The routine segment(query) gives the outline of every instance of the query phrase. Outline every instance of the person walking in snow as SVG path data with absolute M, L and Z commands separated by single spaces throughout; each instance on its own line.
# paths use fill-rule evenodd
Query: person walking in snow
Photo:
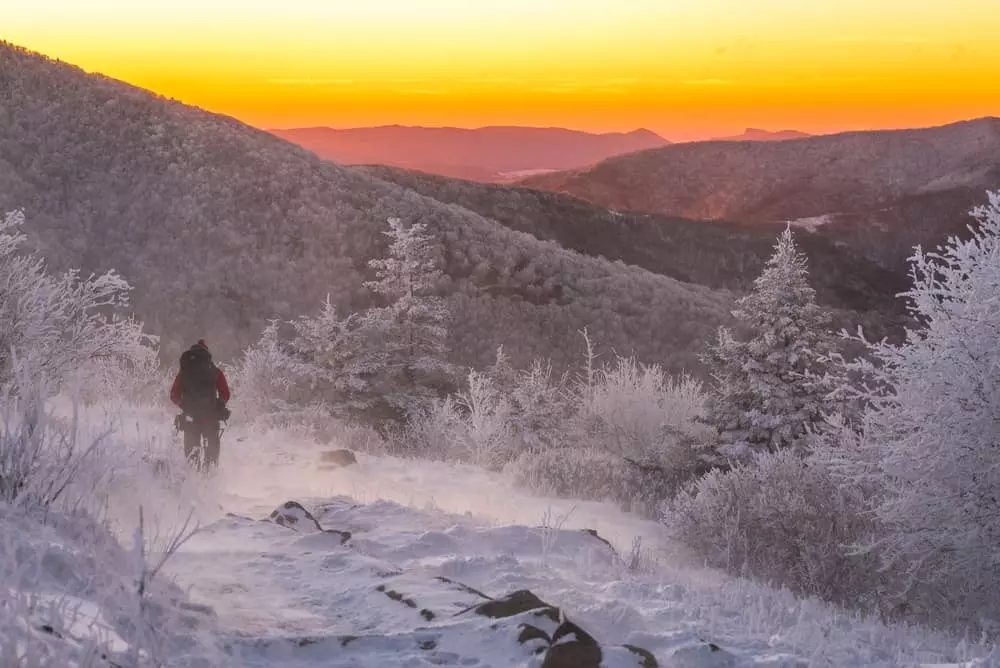
M 230 412 L 226 406 L 231 396 L 227 380 L 222 370 L 215 365 L 204 339 L 200 339 L 180 356 L 180 369 L 173 382 L 170 393 L 170 400 L 182 410 L 182 414 L 178 416 L 177 427 L 184 432 L 184 447 L 185 457 L 201 469 L 218 466 L 220 447 L 220 423 L 228 419 Z

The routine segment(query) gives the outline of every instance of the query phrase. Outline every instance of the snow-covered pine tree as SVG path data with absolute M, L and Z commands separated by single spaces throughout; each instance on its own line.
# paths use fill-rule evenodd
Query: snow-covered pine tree
M 378 400 L 383 403 L 387 418 L 399 420 L 426 407 L 432 399 L 455 387 L 456 368 L 446 361 L 449 312 L 445 301 L 434 293 L 443 274 L 435 262 L 431 239 L 422 223 L 406 225 L 398 218 L 389 218 L 389 231 L 384 232 L 391 240 L 387 258 L 369 260 L 369 266 L 376 271 L 376 279 L 365 286 L 385 301 L 384 305 L 370 309 L 364 314 L 360 329 L 369 345 L 376 346 L 379 356 L 379 370 L 373 375 L 372 387 Z
M 740 457 L 755 451 L 773 451 L 800 444 L 810 425 L 821 421 L 829 386 L 820 369 L 819 359 L 831 352 L 836 338 L 828 330 L 830 315 L 815 302 L 815 293 L 808 283 L 807 260 L 796 248 L 791 230 L 787 228 L 780 236 L 773 255 L 756 281 L 752 293 L 738 300 L 733 313 L 742 329 L 748 330 L 749 339 L 738 338 L 728 328 L 722 327 L 704 360 L 709 364 L 714 382 L 705 419 L 719 432 L 719 452 L 725 456 Z
M 903 344 L 867 343 L 869 355 L 845 366 L 868 382 L 858 390 L 869 408 L 855 448 L 836 447 L 825 453 L 851 481 L 880 491 L 873 497 L 874 514 L 883 531 L 876 543 L 888 566 L 905 574 L 903 592 L 910 606 L 942 622 L 949 611 L 958 617 L 946 621 L 990 623 L 994 633 L 1000 620 L 1000 595 L 996 587 L 1000 571 L 1000 358 L 1000 193 L 989 193 L 989 205 L 973 211 L 980 225 L 966 242 L 952 238 L 936 252 L 917 251 L 911 259 L 912 288 L 906 293 L 912 313 L 925 327 L 909 331 Z

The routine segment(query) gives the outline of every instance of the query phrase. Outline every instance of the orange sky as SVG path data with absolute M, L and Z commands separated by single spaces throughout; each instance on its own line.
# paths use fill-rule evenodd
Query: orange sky
M 560 126 L 601 132 L 646 127 L 675 140 L 735 133 L 748 126 L 816 132 L 887 127 L 916 127 L 1000 113 L 1000 0 L 173 0 L 3 0 L 0 38 L 261 127 L 331 126 L 344 127 L 387 124 L 477 126 L 492 124 Z

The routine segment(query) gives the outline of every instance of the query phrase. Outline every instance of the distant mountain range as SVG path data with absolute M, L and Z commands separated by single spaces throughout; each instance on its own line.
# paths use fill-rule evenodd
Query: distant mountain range
M 459 178 L 488 182 L 510 182 L 533 174 L 588 166 L 612 156 L 667 145 L 667 141 L 649 130 L 641 129 L 626 133 L 596 134 L 558 128 L 544 128 L 493 126 L 474 129 L 417 127 L 394 125 L 368 128 L 338 129 L 323 127 L 280 130 L 269 130 L 275 135 L 298 144 L 322 157 L 344 165 L 384 164 Z
M 520 181 L 521 185 L 567 193 L 607 208 L 700 219 L 751 222 L 789 222 L 849 246 L 897 272 L 915 244 L 938 244 L 951 234 L 962 234 L 972 221 L 966 214 L 976 204 L 984 203 L 986 189 L 1000 189 L 1000 119 L 989 117 L 932 128 L 845 133 L 774 142 L 745 142 L 715 141 L 677 144 L 615 157 L 589 168 L 538 175 Z

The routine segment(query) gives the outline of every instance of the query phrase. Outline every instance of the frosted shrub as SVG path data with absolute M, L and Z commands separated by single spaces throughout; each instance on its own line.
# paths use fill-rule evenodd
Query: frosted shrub
M 245 349 L 239 360 L 226 371 L 234 390 L 234 399 L 230 406 L 235 424 L 245 424 L 264 429 L 281 429 L 307 437 L 317 437 L 330 431 L 335 420 L 328 403 L 319 395 L 317 377 L 321 373 L 317 365 L 303 361 L 295 355 L 296 349 L 293 344 L 279 339 L 279 322 L 273 321 L 266 327 L 257 343 Z M 314 319 L 303 318 L 295 324 L 302 328 L 307 322 L 317 330 L 336 313 L 327 301 L 322 312 Z M 330 330 L 330 340 L 333 345 L 341 342 Z M 321 336 L 320 332 L 309 332 Z
M 874 556 L 854 556 L 850 546 L 869 535 L 873 527 L 868 519 L 862 490 L 840 486 L 827 468 L 818 462 L 803 458 L 789 451 L 759 454 L 728 472 L 713 470 L 678 495 L 668 508 L 665 520 L 677 538 L 711 566 L 754 577 L 804 593 L 843 603 L 860 604 L 871 601 L 878 586 L 878 565 Z
M 452 430 L 465 453 L 464 459 L 480 466 L 499 471 L 512 457 L 512 424 L 513 410 L 511 402 L 488 376 L 471 370 L 467 379 L 468 390 L 457 395 L 456 408 L 462 413 L 461 424 L 453 423 L 456 428 Z
M 433 402 L 418 413 L 413 415 L 405 425 L 391 432 L 386 440 L 389 451 L 394 455 L 418 457 L 431 460 L 470 462 L 471 451 L 468 446 L 467 434 L 468 428 L 459 412 L 456 401 L 452 396 Z
M 556 448 L 537 451 L 524 452 L 504 468 L 504 473 L 508 475 L 519 485 L 539 494 L 602 501 L 619 501 L 629 472 L 627 466 L 621 459 L 603 451 L 591 449 Z
M 85 466 L 89 472 L 95 470 L 90 464 L 102 439 L 101 435 L 89 441 L 81 439 L 75 424 L 68 426 L 58 425 L 45 410 L 36 390 L 36 395 L 12 396 L 8 393 L 0 399 L 0 502 L 30 510 L 47 509 L 57 502 L 72 506 L 78 505 L 95 487 L 76 491 L 80 496 L 70 501 L 66 496 L 75 478 Z
M 673 380 L 657 365 L 641 365 L 633 358 L 618 358 L 614 366 L 602 369 L 589 376 L 590 381 L 579 389 L 578 410 L 573 422 L 575 435 L 590 448 L 604 451 L 624 463 L 628 472 L 618 496 L 620 501 L 646 507 L 672 495 L 679 485 L 691 478 L 706 465 L 702 458 L 710 441 L 710 430 L 697 422 L 705 401 L 699 382 L 688 377 Z
M 466 379 L 465 389 L 454 396 L 449 413 L 434 412 L 441 418 L 440 428 L 449 430 L 449 441 L 454 444 L 453 455 L 464 461 L 498 471 L 525 453 L 542 451 L 562 445 L 572 408 L 565 389 L 565 378 L 553 378 L 551 365 L 538 360 L 525 370 L 515 370 L 509 366 L 501 347 L 498 351 L 495 364 L 484 372 L 470 371 Z
M 156 349 L 150 345 L 141 350 L 137 350 L 135 355 L 129 359 L 114 358 L 93 360 L 85 364 L 70 382 L 83 401 L 89 404 L 104 402 L 110 398 L 124 397 L 134 405 L 147 405 L 159 403 L 172 381 L 173 370 L 164 370 L 161 366 Z
M 9 384 L 20 369 L 51 382 L 53 392 L 68 378 L 90 363 L 103 362 L 113 369 L 116 364 L 145 364 L 155 339 L 143 333 L 138 321 L 107 314 L 128 305 L 129 284 L 114 272 L 81 278 L 76 270 L 59 275 L 50 275 L 42 258 L 17 251 L 25 237 L 16 230 L 25 221 L 22 212 L 8 213 L 0 224 L 0 325 L 0 384 Z

